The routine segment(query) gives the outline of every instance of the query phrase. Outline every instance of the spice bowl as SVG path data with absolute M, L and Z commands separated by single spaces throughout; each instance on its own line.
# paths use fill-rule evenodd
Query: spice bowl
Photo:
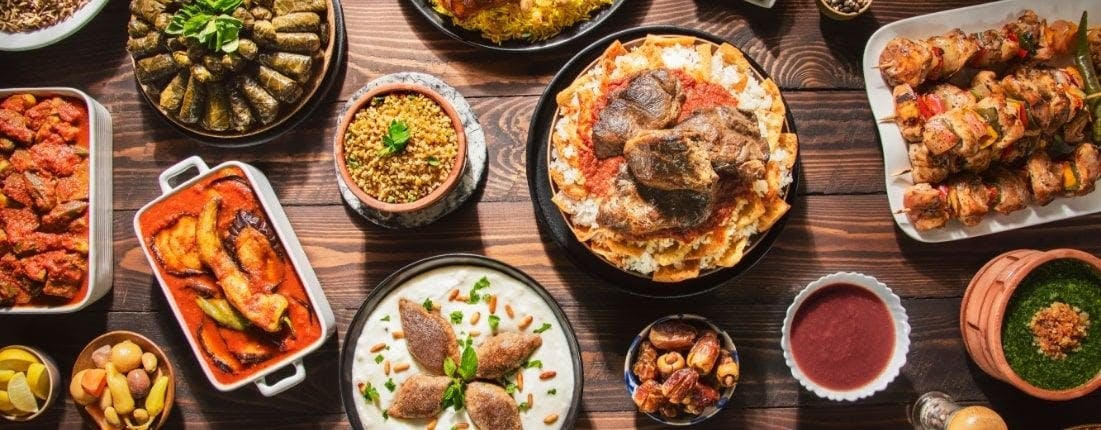
M 854 19 L 870 9 L 873 0 L 817 0 L 816 2 L 821 13 L 829 18 L 840 21 L 846 21 Z M 843 6 L 839 7 L 832 3 L 838 1 Z M 855 6 L 855 10 L 845 10 Z M 852 5 L 845 5 L 846 2 L 852 2 Z
M 634 401 L 640 412 L 662 424 L 672 426 L 688 426 L 700 423 L 719 413 L 730 402 L 740 377 L 741 363 L 737 349 L 730 335 L 704 316 L 690 314 L 675 314 L 659 318 L 642 329 L 629 345 L 624 364 L 624 380 L 628 394 Z M 697 382 L 684 397 L 683 405 L 671 405 L 662 391 L 667 384 L 671 393 L 687 387 L 677 387 L 678 372 L 683 374 L 692 373 Z M 653 389 L 661 400 L 660 405 L 646 405 L 639 403 L 646 398 L 645 391 Z M 651 365 L 656 367 L 648 370 L 639 366 L 640 360 L 647 360 L 647 350 L 652 351 L 654 360 Z M 670 333 L 678 327 L 691 327 L 693 332 L 673 335 L 678 339 L 671 339 Z M 653 381 L 643 380 L 639 373 L 651 372 Z M 710 368 L 703 364 L 707 372 L 700 372 L 698 364 L 710 361 Z M 661 408 L 673 407 L 672 411 Z
M 146 397 L 133 399 L 132 409 L 146 410 L 150 415 L 148 429 L 158 429 L 164 426 L 172 411 L 176 386 L 176 377 L 173 366 L 162 349 L 151 340 L 140 334 L 130 331 L 120 330 L 106 333 L 90 341 L 75 359 L 70 379 L 71 383 L 69 390 L 70 396 L 77 405 L 86 421 L 94 427 L 103 429 L 120 427 L 111 424 L 105 415 L 103 406 L 109 401 L 99 398 L 81 407 L 87 400 L 78 399 L 76 389 L 81 386 L 83 377 L 78 378 L 82 371 L 98 368 L 96 361 L 97 350 L 129 342 L 137 346 L 142 352 L 151 354 L 155 359 L 152 363 L 153 372 L 148 372 L 150 389 Z M 166 378 L 160 410 L 156 415 L 144 408 L 151 406 L 148 400 L 155 395 L 157 377 L 162 375 Z M 145 357 L 136 371 L 142 371 L 146 364 Z M 103 388 L 104 392 L 112 391 L 111 384 L 107 383 L 107 388 Z M 127 374 L 127 385 L 122 388 L 127 388 L 131 382 Z M 89 395 L 82 391 L 81 395 Z M 107 360 L 113 360 L 108 356 Z
M 900 373 L 910 347 L 908 316 L 899 299 L 887 286 L 873 277 L 853 272 L 840 272 L 822 277 L 806 286 L 795 298 L 787 310 L 782 329 L 781 345 L 785 361 L 795 379 L 805 388 L 819 397 L 835 401 L 853 401 L 867 397 L 886 388 Z M 836 318 L 837 312 L 845 312 L 850 317 L 842 319 Z M 873 368 L 878 368 L 878 372 L 868 372 Z
M 992 259 L 978 271 L 971 281 L 961 303 L 960 316 L 960 329 L 968 354 L 984 372 L 1032 396 L 1046 400 L 1063 401 L 1083 397 L 1101 388 L 1101 371 L 1081 384 L 1074 387 L 1063 389 L 1049 389 L 1040 387 L 1028 381 L 1011 366 L 1007 357 L 1004 341 L 1005 329 L 1011 316 L 1011 303 L 1014 296 L 1038 269 L 1050 263 L 1068 260 L 1083 264 L 1091 270 L 1095 276 L 1101 277 L 1101 259 L 1091 254 L 1076 249 L 1057 249 L 1046 251 L 1023 249 L 1004 253 Z M 1089 319 L 1101 318 L 1101 315 L 1090 314 Z M 1089 335 L 1098 337 L 1101 333 L 1094 333 L 1091 328 Z M 1092 329 L 1099 325 L 1094 322 Z
M 340 178 L 359 202 L 376 211 L 391 214 L 408 214 L 423 210 L 436 204 L 457 188 L 467 163 L 467 137 L 459 114 L 448 98 L 431 88 L 417 83 L 395 82 L 378 86 L 364 93 L 348 106 L 351 106 L 342 117 L 334 144 L 334 160 Z M 421 95 L 438 105 L 449 120 L 455 134 L 456 152 L 449 171 L 440 184 L 424 195 L 412 201 L 404 202 L 387 201 L 366 191 L 355 179 L 357 166 L 353 162 L 347 149 L 349 130 L 357 120 L 358 113 L 387 97 L 405 94 Z M 404 168 L 417 168 L 430 174 L 439 164 L 430 157 L 424 160 L 414 159 L 406 159 Z M 407 129 L 412 135 L 406 139 L 417 139 L 416 133 L 417 124 L 409 124 Z M 387 145 L 379 138 L 378 146 L 380 151 Z M 382 135 L 389 135 L 388 130 L 384 130 Z
M 56 364 L 53 359 L 37 348 L 20 345 L 10 345 L 0 349 L 0 357 L 3 361 L 11 363 L 10 367 L 21 367 L 17 369 L 6 369 L 21 372 L 27 378 L 32 371 L 28 369 L 30 359 L 42 365 L 38 378 L 45 376 L 48 380 L 48 389 L 46 395 L 33 394 L 37 404 L 37 411 L 17 415 L 17 409 L 11 412 L 0 410 L 0 417 L 6 420 L 16 422 L 28 422 L 37 418 L 53 404 L 61 389 L 61 375 Z M 1 399 L 10 404 L 10 381 L 3 383 L 5 396 Z M 28 385 L 34 385 L 32 381 L 28 378 Z M 24 364 L 13 364 L 19 362 Z

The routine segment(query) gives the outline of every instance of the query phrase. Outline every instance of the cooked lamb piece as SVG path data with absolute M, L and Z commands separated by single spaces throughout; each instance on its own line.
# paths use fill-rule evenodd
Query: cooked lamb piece
M 1026 169 L 1028 173 L 1034 201 L 1038 204 L 1042 206 L 1049 204 L 1058 195 L 1063 191 L 1063 183 L 1060 166 L 1052 162 L 1045 151 L 1039 151 L 1030 156 L 1026 164 Z
M 1072 162 L 1078 182 L 1078 186 L 1076 190 L 1072 190 L 1074 195 L 1085 195 L 1091 193 L 1095 188 L 1095 184 L 1101 174 L 1101 156 L 1097 147 L 1089 143 L 1083 143 L 1078 146 L 1074 153 Z
M 641 72 L 633 77 L 625 87 L 616 90 L 610 94 L 608 106 L 601 111 L 592 131 L 592 137 L 595 155 L 602 159 L 622 154 L 624 144 L 641 130 L 667 128 L 679 117 L 681 107 L 686 96 L 676 75 L 667 69 L 659 69 Z
M 627 141 L 624 147 L 624 153 L 629 171 L 640 184 L 659 190 L 673 191 L 682 190 L 705 191 L 710 189 L 718 179 L 706 152 L 700 143 L 701 135 L 695 132 L 680 130 L 648 130 Z
M 510 372 L 519 368 L 526 359 L 538 348 L 542 345 L 542 339 L 538 334 L 514 332 L 503 332 L 489 338 L 478 347 L 476 352 L 479 359 L 476 373 L 476 377 L 480 379 L 498 379 Z
M 399 302 L 399 311 L 402 327 L 405 334 L 409 352 L 418 363 L 426 369 L 436 374 L 444 374 L 443 365 L 446 358 L 450 357 L 456 363 L 460 362 L 459 351 L 456 336 L 452 327 L 436 310 L 429 312 L 421 304 L 402 298 Z
M 387 410 L 388 416 L 405 419 L 426 418 L 433 417 L 442 411 L 441 403 L 447 389 L 451 383 L 451 378 L 444 376 L 433 376 L 422 374 L 416 374 L 404 381 L 395 394 L 394 400 Z
M 467 412 L 476 427 L 485 430 L 520 430 L 522 426 L 520 419 L 518 406 L 513 398 L 501 387 L 493 384 L 478 382 L 472 382 L 467 387 L 465 393 Z
M 992 202 L 994 211 L 1004 214 L 1008 214 L 1012 212 L 1026 208 L 1030 202 L 1031 196 L 1029 192 L 1028 185 L 1024 177 L 1016 172 L 1001 168 L 991 172 L 991 179 L 990 183 L 997 191 L 995 200 Z
M 639 236 L 670 228 L 694 227 L 707 220 L 711 213 L 718 188 L 717 184 L 704 192 L 686 190 L 674 191 L 666 191 L 654 189 L 636 183 L 627 173 L 619 175 L 614 182 L 613 188 L 599 208 L 597 222 L 601 225 L 628 235 Z
M 725 177 L 733 176 L 738 177 L 747 182 L 762 178 L 770 155 L 767 141 L 761 136 L 757 121 L 753 113 L 746 113 L 731 107 L 719 106 L 696 110 L 693 114 L 678 125 L 677 129 L 698 133 L 702 137 L 698 141 L 701 147 L 707 152 L 712 166 L 717 173 Z

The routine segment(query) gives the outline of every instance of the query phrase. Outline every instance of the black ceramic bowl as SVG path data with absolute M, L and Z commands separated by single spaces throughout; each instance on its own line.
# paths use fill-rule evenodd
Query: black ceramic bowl
M 357 411 L 355 402 L 362 401 L 362 397 L 356 394 L 356 387 L 352 377 L 356 346 L 370 314 L 395 289 L 421 274 L 439 268 L 451 266 L 478 266 L 501 272 L 528 286 L 543 299 L 554 315 L 566 338 L 570 351 L 574 373 L 572 404 L 566 416 L 560 418 L 563 429 L 572 429 L 581 409 L 584 378 L 579 346 L 573 329 L 565 315 L 552 296 L 535 280 L 520 270 L 502 262 L 479 255 L 455 253 L 430 257 L 405 266 L 389 276 L 373 289 L 354 317 L 346 333 L 340 357 L 340 390 L 342 401 L 352 428 L 359 430 L 365 429 Z

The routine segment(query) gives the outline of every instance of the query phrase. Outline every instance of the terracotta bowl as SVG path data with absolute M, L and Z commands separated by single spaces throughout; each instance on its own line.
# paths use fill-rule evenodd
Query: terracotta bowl
M 845 13 L 838 10 L 827 4 L 825 0 L 818 0 L 816 2 L 821 13 L 829 18 L 840 21 L 847 21 L 855 18 L 869 10 L 874 0 L 868 0 L 864 6 L 855 12 L 851 13 Z
M 97 349 L 105 345 L 113 345 L 128 340 L 139 346 L 143 352 L 151 352 L 156 356 L 159 368 L 168 376 L 168 383 L 164 408 L 150 429 L 159 429 L 164 426 L 172 411 L 176 386 L 176 376 L 172 365 L 167 356 L 161 348 L 144 336 L 134 332 L 121 330 L 106 333 L 94 339 L 80 352 L 75 361 L 70 379 L 76 375 L 79 371 L 95 367 L 91 354 Z M 102 415 L 96 416 L 89 413 L 82 407 L 78 407 L 86 421 L 95 428 L 108 429 L 114 428 L 102 419 Z
M 339 173 L 349 188 L 362 203 L 376 210 L 389 213 L 407 213 L 419 211 L 434 204 L 455 189 L 465 167 L 467 147 L 465 130 L 461 120 L 452 104 L 437 92 L 425 86 L 405 83 L 394 83 L 380 86 L 366 93 L 354 102 L 354 107 L 348 110 L 341 119 L 336 143 L 334 147 L 334 157 Z M 383 202 L 369 195 L 360 188 L 352 178 L 345 162 L 345 141 L 346 131 L 358 112 L 375 97 L 393 93 L 411 93 L 409 92 L 422 94 L 436 102 L 449 117 L 457 135 L 457 153 L 449 175 L 440 186 L 425 196 L 413 202 L 399 204 Z
M 1082 251 L 1071 249 L 1058 249 L 1047 251 L 1023 249 L 1008 252 L 994 258 L 978 271 L 970 283 L 961 303 L 960 326 L 964 342 L 969 355 L 984 372 L 1015 387 L 1032 396 L 1043 399 L 1060 401 L 1074 399 L 1087 395 L 1101 387 L 1101 373 L 1081 386 L 1063 390 L 1052 390 L 1036 387 L 1017 375 L 1007 362 L 1002 345 L 1002 326 L 1006 308 L 1016 288 L 1036 268 L 1054 260 L 1069 259 L 1081 261 L 1101 272 L 1101 259 Z
M 21 345 L 13 345 L 0 348 L 0 350 L 13 349 L 20 349 L 28 352 L 35 356 L 46 368 L 46 373 L 50 381 L 50 390 L 45 400 L 35 399 L 40 402 L 38 411 L 31 414 L 16 416 L 4 414 L 0 414 L 0 417 L 11 421 L 20 422 L 26 422 L 31 421 L 38 417 L 52 405 L 58 396 L 62 389 L 61 384 L 61 374 L 56 364 L 53 359 L 37 348 Z

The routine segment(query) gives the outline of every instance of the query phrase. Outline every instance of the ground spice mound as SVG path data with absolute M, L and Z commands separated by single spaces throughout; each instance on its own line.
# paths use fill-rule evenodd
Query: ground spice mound
M 1089 323 L 1089 315 L 1077 307 L 1061 302 L 1053 302 L 1052 304 L 1036 312 L 1029 323 L 1029 327 L 1033 335 L 1033 344 L 1037 347 L 1039 352 L 1054 360 L 1062 360 L 1067 357 L 1067 353 L 1080 351 L 1082 342 L 1088 334 Z

